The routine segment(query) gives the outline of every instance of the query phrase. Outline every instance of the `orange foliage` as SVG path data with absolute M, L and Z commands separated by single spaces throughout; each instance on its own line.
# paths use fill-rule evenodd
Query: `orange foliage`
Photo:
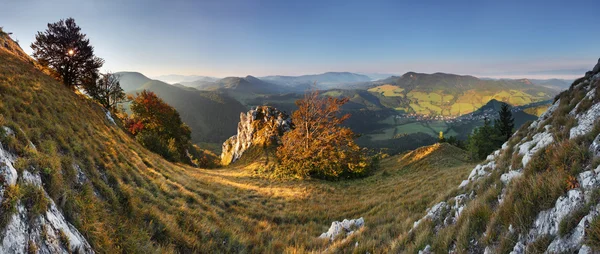
M 338 117 L 342 105 L 348 102 L 347 98 L 340 99 L 329 97 L 320 97 L 316 89 L 305 94 L 304 98 L 295 102 L 299 109 L 293 113 L 292 118 L 294 128 L 282 137 L 282 145 L 278 148 L 277 155 L 280 161 L 280 170 L 299 177 L 307 177 L 311 176 L 330 179 L 334 178 L 355 176 L 366 174 L 370 165 L 360 147 L 354 143 L 355 134 L 348 128 L 340 126 L 344 120 L 350 118 L 349 114 Z

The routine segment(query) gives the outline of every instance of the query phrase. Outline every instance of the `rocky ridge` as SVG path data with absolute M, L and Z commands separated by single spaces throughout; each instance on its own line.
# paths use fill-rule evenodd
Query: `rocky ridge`
M 552 106 L 534 122 L 514 134 L 512 138 L 499 149 L 487 157 L 486 161 L 474 168 L 468 178 L 459 185 L 457 190 L 459 194 L 437 204 L 426 210 L 426 215 L 415 223 L 408 236 L 414 236 L 424 229 L 421 225 L 424 220 L 431 221 L 431 229 L 434 235 L 455 224 L 460 220 L 467 221 L 471 218 L 461 218 L 465 209 L 482 207 L 482 202 L 492 203 L 493 209 L 500 211 L 509 191 L 516 192 L 512 183 L 516 179 L 535 176 L 525 174 L 526 169 L 533 168 L 537 165 L 528 165 L 534 161 L 538 163 L 543 154 L 556 149 L 559 143 L 569 142 L 582 145 L 586 157 L 589 153 L 589 159 L 583 160 L 584 166 L 569 180 L 568 189 L 546 209 L 541 210 L 534 215 L 533 222 L 523 230 L 518 230 L 512 224 L 508 226 L 505 235 L 499 236 L 515 240 L 509 247 L 510 254 L 531 253 L 530 247 L 546 253 L 595 253 L 593 249 L 585 244 L 586 232 L 592 222 L 600 213 L 600 201 L 597 194 L 600 189 L 600 165 L 596 166 L 593 162 L 600 159 L 600 98 L 597 90 L 600 89 L 600 59 L 597 65 L 581 79 L 575 81 L 569 90 L 558 96 Z M 471 253 L 503 253 L 506 249 L 505 243 L 487 239 L 494 239 L 486 235 L 498 229 L 489 229 L 469 238 L 466 246 L 457 246 L 457 240 L 452 241 L 447 249 L 448 253 L 464 252 Z M 418 253 L 440 253 L 439 244 L 434 251 L 435 244 L 430 241 Z M 496 188 L 499 183 L 501 188 L 495 200 L 489 200 L 489 196 L 484 190 L 488 188 Z M 494 222 L 503 218 L 494 218 L 497 213 L 492 212 L 486 225 L 502 225 Z M 563 226 L 565 220 L 576 220 L 571 228 Z M 576 213 L 582 213 L 581 217 L 572 217 Z
M 291 129 L 292 123 L 290 116 L 284 112 L 282 112 L 273 107 L 267 106 L 259 106 L 245 113 L 241 113 L 236 135 L 231 137 L 223 143 L 222 148 L 221 161 L 223 165 L 228 165 L 234 162 L 240 158 L 244 152 L 248 150 L 252 146 L 257 146 L 274 144 L 278 142 L 283 133 Z

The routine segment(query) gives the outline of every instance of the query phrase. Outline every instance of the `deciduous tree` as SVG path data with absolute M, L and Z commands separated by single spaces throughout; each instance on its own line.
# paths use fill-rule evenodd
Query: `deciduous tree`
M 316 89 L 307 93 L 304 98 L 296 102 L 298 109 L 292 115 L 293 129 L 285 134 L 282 138 L 282 143 L 277 152 L 280 163 L 280 169 L 287 173 L 302 177 L 311 176 L 325 178 L 338 178 L 365 174 L 370 167 L 370 163 L 362 152 L 360 147 L 354 143 L 355 134 L 348 128 L 341 126 L 342 122 L 350 117 L 349 113 L 339 116 L 341 106 L 348 102 L 347 98 L 340 99 L 329 97 L 321 97 Z
M 33 57 L 42 65 L 53 69 L 57 78 L 63 82 L 68 87 L 73 88 L 87 84 L 95 83 L 98 77 L 98 69 L 103 66 L 104 60 L 94 55 L 94 50 L 85 34 L 81 33 L 81 28 L 77 26 L 73 17 L 53 23 L 49 23 L 46 31 L 37 33 L 35 40 L 31 45 L 33 52 Z
M 151 91 L 143 90 L 142 92 L 131 98 L 132 102 L 130 107 L 133 114 L 126 123 L 126 126 L 129 130 L 136 138 L 136 140 L 150 150 L 172 161 L 177 161 L 188 162 L 187 153 L 186 149 L 190 146 L 191 132 L 188 126 L 183 123 L 178 112 L 171 106 L 166 103 Z
M 94 83 L 89 84 L 84 86 L 84 88 L 90 97 L 91 97 L 97 101 L 101 104 L 107 109 L 114 109 L 118 103 L 125 102 L 126 96 L 123 90 L 120 85 L 119 79 L 119 75 L 108 72 L 100 75 L 101 77 Z

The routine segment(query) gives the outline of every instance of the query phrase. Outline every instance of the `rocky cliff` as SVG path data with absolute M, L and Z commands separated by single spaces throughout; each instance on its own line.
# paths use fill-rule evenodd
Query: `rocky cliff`
M 240 121 L 237 130 L 237 134 L 231 137 L 223 143 L 222 148 L 221 160 L 223 165 L 228 165 L 234 162 L 240 158 L 244 152 L 248 150 L 252 146 L 256 146 L 269 145 L 277 143 L 284 132 L 290 130 L 292 124 L 291 119 L 286 113 L 269 106 L 259 106 L 254 109 L 240 115 Z
M 400 240 L 399 250 L 411 250 L 423 253 L 598 253 L 600 232 L 600 152 L 600 59 L 598 64 L 582 78 L 575 81 L 569 89 L 556 97 L 552 106 L 534 122 L 521 128 L 498 150 L 487 157 L 486 161 L 474 168 L 468 178 L 462 182 L 454 192 L 426 211 L 426 215 L 414 224 L 413 229 Z

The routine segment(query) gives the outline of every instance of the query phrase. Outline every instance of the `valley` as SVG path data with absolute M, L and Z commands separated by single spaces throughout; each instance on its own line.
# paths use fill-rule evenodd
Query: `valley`
M 494 2 L 302 1 L 83 1 L 71 2 L 31 0 L 0 3 L 4 23 L 0 21 L 0 254 L 237 253 L 346 253 L 459 254 L 600 253 L 600 60 L 595 55 L 599 18 L 592 2 Z
M 482 125 L 484 118 L 494 119 L 494 111 L 483 113 L 480 109 L 490 107 L 488 103 L 495 101 L 505 102 L 513 106 L 518 126 L 537 117 L 549 103 L 548 100 L 560 91 L 532 83 L 527 80 L 482 80 L 474 77 L 440 73 L 428 74 L 410 72 L 401 76 L 372 81 L 368 76 L 351 73 L 329 73 L 302 76 L 230 77 L 221 79 L 201 77 L 197 81 L 185 81 L 182 85 L 175 83 L 171 85 L 157 80 L 153 80 L 139 73 L 120 72 L 121 80 L 126 92 L 132 94 L 143 89 L 148 89 L 155 92 L 180 111 L 184 121 L 193 129 L 193 141 L 219 154 L 219 146 L 226 138 L 235 134 L 234 129 L 240 113 L 259 105 L 268 105 L 289 113 L 296 109 L 295 101 L 301 98 L 304 91 L 314 85 L 322 91 L 322 96 L 347 97 L 351 99 L 343 108 L 343 112 L 352 114 L 346 125 L 362 136 L 358 139 L 359 144 L 375 150 L 385 149 L 396 153 L 416 148 L 420 146 L 433 144 L 441 132 L 446 136 L 453 136 L 464 140 L 474 128 Z M 214 105 L 221 105 L 217 115 L 217 109 L 200 110 L 208 106 L 190 104 L 194 96 L 206 100 L 219 101 Z M 428 135 L 433 138 L 417 138 L 412 140 L 420 140 L 414 145 L 398 147 L 399 138 L 423 134 Z M 218 119 L 223 125 L 206 126 L 201 123 L 209 119 Z M 195 78 L 182 76 L 178 79 L 189 80 Z

